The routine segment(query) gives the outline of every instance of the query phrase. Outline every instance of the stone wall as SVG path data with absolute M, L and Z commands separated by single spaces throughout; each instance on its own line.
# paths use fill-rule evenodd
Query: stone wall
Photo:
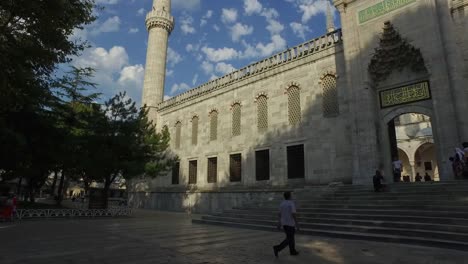
M 212 188 L 227 186 L 284 186 L 289 182 L 287 176 L 286 146 L 303 144 L 305 152 L 305 183 L 322 184 L 339 181 L 351 183 L 352 179 L 349 173 L 352 166 L 348 101 L 348 90 L 343 81 L 344 65 L 337 59 L 342 57 L 341 42 L 330 42 L 317 41 L 321 50 L 307 53 L 290 52 L 289 59 L 261 70 L 253 71 L 239 80 L 217 89 L 212 89 L 206 92 L 198 92 L 200 87 L 189 93 L 193 94 L 190 99 L 179 101 L 188 95 L 183 94 L 160 105 L 158 126 L 167 126 L 171 133 L 171 150 L 180 157 L 180 185 L 187 185 L 189 160 L 197 160 L 198 170 L 197 186 Z M 339 116 L 327 118 L 323 115 L 321 77 L 327 74 L 337 76 Z M 297 125 L 290 125 L 288 120 L 288 96 L 285 91 L 291 86 L 300 87 L 301 122 Z M 255 170 L 255 150 L 269 149 L 270 155 L 270 179 L 266 181 L 256 181 Z M 268 108 L 268 130 L 262 131 L 257 130 L 257 108 L 256 99 L 258 95 L 266 95 Z M 240 182 L 229 182 L 229 154 L 240 153 L 242 157 L 242 178 Z M 234 103 L 241 103 L 241 134 L 236 136 L 232 134 L 232 113 L 231 108 Z M 217 157 L 218 173 L 216 183 L 207 183 L 207 158 Z M 210 140 L 210 124 L 209 113 L 213 110 L 218 111 L 217 140 Z M 150 183 L 150 189 L 154 190 L 158 187 L 171 186 L 171 176 L 158 178 Z M 198 117 L 198 135 L 197 144 L 192 143 L 192 125 L 191 121 L 194 116 Z M 175 143 L 177 121 L 181 123 L 181 141 L 179 150 Z M 303 52 L 303 48 L 296 49 Z

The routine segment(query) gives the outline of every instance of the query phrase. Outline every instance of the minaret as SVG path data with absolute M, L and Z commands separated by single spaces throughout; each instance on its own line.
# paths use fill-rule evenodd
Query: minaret
M 332 12 L 331 7 L 331 3 L 327 2 L 327 8 L 326 17 L 327 21 L 326 22 L 327 32 L 329 33 L 335 31 L 335 27 Z
M 158 104 L 163 101 L 165 80 L 166 65 L 168 38 L 174 27 L 174 19 L 171 15 L 171 0 L 154 0 L 152 10 L 146 15 L 146 26 L 149 33 L 148 42 L 145 72 L 142 103 L 150 108 L 150 117 L 154 118 L 155 116 L 154 111 Z

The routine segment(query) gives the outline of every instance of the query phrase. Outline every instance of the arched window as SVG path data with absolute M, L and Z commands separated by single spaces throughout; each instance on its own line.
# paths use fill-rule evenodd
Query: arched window
M 267 100 L 268 100 L 266 95 L 259 95 L 256 101 L 257 103 L 257 127 L 259 132 L 263 132 L 267 130 L 268 128 L 268 107 Z
M 240 103 L 236 103 L 232 105 L 232 134 L 233 136 L 237 136 L 241 134 L 241 107 Z
M 323 99 L 323 116 L 328 118 L 329 117 L 335 117 L 340 114 L 339 113 L 338 95 L 337 90 L 337 81 L 335 76 L 330 74 L 328 74 L 322 78 L 321 85 L 322 83 L 323 93 L 322 95 Z
M 295 86 L 291 86 L 287 91 L 288 97 L 288 115 L 289 123 L 292 125 L 298 124 L 301 120 L 301 114 L 300 95 L 300 91 L 299 87 Z
M 175 146 L 176 149 L 180 149 L 181 139 L 181 127 L 182 125 L 180 121 L 178 121 L 175 126 L 176 128 Z
M 210 141 L 213 141 L 217 139 L 218 116 L 218 112 L 216 110 L 212 110 L 209 115 L 210 119 Z
M 199 118 L 198 116 L 194 116 L 192 119 L 192 145 L 197 145 L 198 139 L 198 124 Z

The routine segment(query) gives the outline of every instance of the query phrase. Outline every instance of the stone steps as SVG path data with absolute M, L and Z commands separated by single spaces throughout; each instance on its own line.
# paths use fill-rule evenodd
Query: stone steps
M 465 251 L 468 250 L 468 243 L 458 241 L 438 239 L 422 237 L 413 237 L 393 235 L 356 232 L 348 231 L 336 231 L 324 229 L 310 229 L 304 228 L 297 232 L 300 234 L 330 237 L 347 239 L 364 240 L 377 241 L 381 242 L 402 243 L 419 245 L 437 247 L 461 250 Z M 217 225 L 259 230 L 273 231 L 277 231 L 276 228 L 270 225 L 252 224 L 245 224 L 237 222 L 223 221 L 216 221 L 204 219 L 193 219 L 192 223 L 203 224 Z
M 296 189 L 293 195 L 298 208 L 299 220 L 304 234 L 308 234 L 348 238 L 404 243 L 443 247 L 468 250 L 468 181 L 441 183 L 400 183 L 392 185 L 390 193 L 376 193 L 368 186 L 341 186 L 326 190 L 321 196 L 315 195 L 313 188 Z M 254 201 L 221 213 L 203 216 L 193 221 L 196 223 L 223 225 L 270 230 L 275 230 L 278 211 L 279 200 L 275 200 L 259 203 Z

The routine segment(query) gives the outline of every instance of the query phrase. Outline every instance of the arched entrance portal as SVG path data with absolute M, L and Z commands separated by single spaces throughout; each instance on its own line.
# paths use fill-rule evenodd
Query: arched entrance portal
M 400 181 L 411 182 L 416 181 L 418 173 L 423 179 L 420 181 L 440 181 L 439 175 L 432 124 L 429 116 L 419 113 L 405 113 L 397 116 L 388 122 L 388 131 L 390 147 L 390 153 L 393 161 L 397 160 L 401 161 L 401 175 L 396 174 L 393 181 Z

